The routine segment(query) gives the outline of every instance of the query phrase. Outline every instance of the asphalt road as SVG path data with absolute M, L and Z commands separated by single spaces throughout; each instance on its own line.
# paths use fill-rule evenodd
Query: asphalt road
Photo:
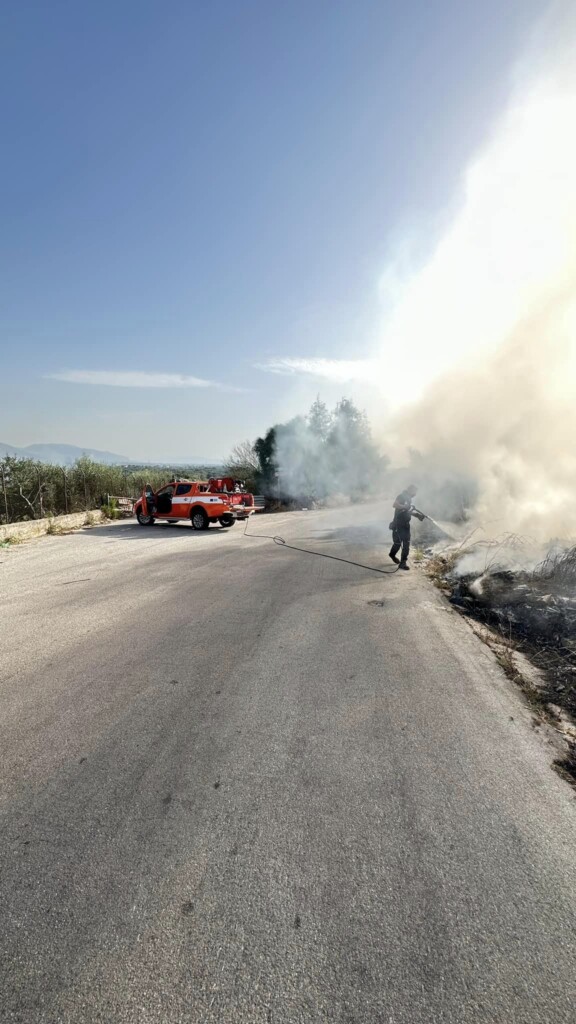
M 241 528 L 194 533 L 188 526 L 143 528 L 126 522 L 0 551 L 0 1019 L 5 1022 L 64 1024 L 193 1024 L 486 1024 L 573 1024 L 576 1014 L 576 803 L 573 791 L 549 768 L 554 752 L 487 650 L 417 570 L 385 577 L 241 536 Z M 251 530 L 271 530 L 326 552 L 385 563 L 373 509 L 356 509 L 354 526 L 349 512 L 303 513 L 253 521 Z

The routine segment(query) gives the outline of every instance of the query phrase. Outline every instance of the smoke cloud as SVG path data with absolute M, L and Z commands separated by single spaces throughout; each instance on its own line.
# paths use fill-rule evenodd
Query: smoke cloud
M 380 357 L 384 395 L 394 360 L 408 366 L 393 418 L 381 427 L 382 443 L 399 464 L 406 464 L 408 450 L 416 450 L 427 476 L 471 479 L 477 487 L 476 519 L 493 532 L 516 531 L 543 541 L 576 535 L 576 125 L 576 22 L 562 22 L 564 43 L 550 45 L 550 24 L 546 25 L 547 53 L 530 56 L 538 70 L 518 88 L 485 149 L 466 172 L 461 209 L 427 265 L 405 285 L 385 330 Z
M 279 495 L 310 500 L 341 499 L 356 499 L 378 492 L 382 485 L 387 463 L 372 440 L 369 426 L 365 414 L 348 399 L 342 399 L 333 411 L 329 411 L 325 404 L 317 397 L 306 418 L 301 416 L 274 428 L 274 459 L 276 486 Z

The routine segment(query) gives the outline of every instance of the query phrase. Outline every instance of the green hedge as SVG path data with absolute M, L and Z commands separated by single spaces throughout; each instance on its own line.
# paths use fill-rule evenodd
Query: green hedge
M 71 467 L 63 467 L 25 459 L 7 457 L 0 461 L 0 523 L 23 521 L 80 511 L 96 509 L 106 503 L 109 495 L 138 498 L 147 482 L 156 488 L 176 477 L 191 479 L 204 479 L 221 473 L 221 467 L 164 467 L 120 466 L 99 464 L 86 457 L 81 458 Z

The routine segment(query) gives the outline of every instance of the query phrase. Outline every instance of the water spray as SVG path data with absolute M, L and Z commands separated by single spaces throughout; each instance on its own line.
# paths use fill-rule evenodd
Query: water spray
M 432 517 L 418 509 L 414 506 L 411 506 L 410 513 L 421 521 L 427 520 L 431 522 L 443 535 L 449 539 L 454 541 L 456 539 L 446 532 Z

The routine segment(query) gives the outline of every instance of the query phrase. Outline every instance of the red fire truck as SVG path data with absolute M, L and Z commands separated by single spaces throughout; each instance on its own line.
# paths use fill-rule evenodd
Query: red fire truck
M 135 503 L 134 510 L 139 523 L 144 526 L 153 525 L 157 520 L 172 523 L 188 519 L 195 530 L 207 529 L 211 523 L 216 523 L 225 528 L 232 527 L 237 520 L 246 520 L 250 515 L 264 508 L 264 499 L 253 495 L 245 490 L 242 483 L 231 478 L 213 478 L 207 481 L 174 480 L 155 491 L 147 484 L 140 499 Z

